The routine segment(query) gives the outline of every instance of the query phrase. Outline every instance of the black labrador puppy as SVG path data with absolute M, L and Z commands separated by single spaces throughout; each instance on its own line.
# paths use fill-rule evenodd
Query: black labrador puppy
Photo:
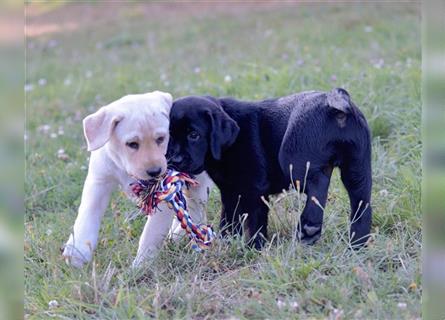
M 254 102 L 239 101 L 232 98 L 216 98 L 208 96 L 192 96 L 180 98 L 174 102 L 170 115 L 170 140 L 168 154 L 171 165 L 178 170 L 197 175 L 205 170 L 220 189 L 223 208 L 220 223 L 222 234 L 241 232 L 240 221 L 241 215 L 248 213 L 246 225 L 251 244 L 258 249 L 262 247 L 267 236 L 268 208 L 261 198 L 278 193 L 299 180 L 303 192 L 307 194 L 307 202 L 301 216 L 298 235 L 302 242 L 312 244 L 321 236 L 323 217 L 323 208 L 326 202 L 333 167 L 340 167 L 342 181 L 349 194 L 351 209 L 350 239 L 353 246 L 358 247 L 367 242 L 370 232 L 372 213 L 370 204 L 372 179 L 371 174 L 371 138 L 367 123 L 363 115 L 354 104 L 346 90 L 339 88 L 328 92 L 303 92 L 280 98 Z

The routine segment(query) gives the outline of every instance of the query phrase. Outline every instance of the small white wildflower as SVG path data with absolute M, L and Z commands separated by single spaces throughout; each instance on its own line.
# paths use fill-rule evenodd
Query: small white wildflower
M 332 311 L 331 316 L 330 318 L 336 320 L 337 320 L 341 319 L 344 313 L 344 311 L 343 310 L 334 308 Z
M 379 60 L 373 62 L 373 66 L 377 69 L 381 69 L 384 65 L 384 60 L 380 58 L 381 59 L 377 59 Z
M 63 127 L 59 127 L 57 134 L 60 135 L 64 135 L 64 131 Z
M 29 92 L 33 90 L 34 89 L 34 85 L 32 84 L 25 84 L 24 89 L 25 92 Z
M 407 304 L 403 302 L 399 302 L 397 305 L 399 309 L 406 309 L 407 308 Z
M 365 32 L 368 33 L 372 32 L 373 31 L 373 27 L 371 26 L 365 26 L 364 29 Z
M 43 125 L 37 128 L 39 129 L 37 129 L 39 132 L 46 133 L 44 134 L 48 133 L 51 128 L 51 126 L 47 124 L 45 124 Z
M 64 85 L 66 86 L 70 86 L 72 82 L 71 83 L 71 79 L 67 78 L 64 80 Z
M 379 191 L 379 195 L 383 197 L 389 196 L 388 195 L 388 191 L 387 189 L 383 189 Z
M 51 132 L 50 137 L 53 139 L 57 138 L 57 133 L 52 133 Z
M 201 72 L 201 68 L 199 67 L 195 67 L 193 71 L 195 71 L 193 72 L 197 74 Z
M 164 73 L 163 72 L 160 76 L 160 80 L 163 81 L 167 79 L 167 75 Z
M 294 310 L 298 309 L 299 307 L 299 305 L 297 301 L 292 301 L 290 304 L 291 308 Z
M 286 305 L 286 303 L 280 299 L 278 299 L 276 303 L 278 308 L 281 309 L 285 307 Z
M 224 78 L 224 82 L 229 83 L 233 80 L 232 79 L 230 75 L 226 75 Z
M 93 76 L 93 72 L 91 70 L 87 70 L 85 73 L 85 77 L 87 78 L 91 78 Z
M 83 165 L 79 168 L 83 171 L 87 170 L 87 167 L 84 165 Z
M 46 234 L 48 236 L 50 236 L 52 234 L 52 230 L 51 229 L 47 229 Z
M 41 86 L 45 86 L 47 84 L 47 80 L 44 78 L 42 78 L 38 80 L 38 84 Z
M 64 161 L 68 161 L 69 160 L 69 156 L 66 154 L 64 149 L 59 149 L 57 152 L 57 158 Z
M 56 300 L 51 300 L 50 302 L 49 300 L 48 307 L 51 309 L 57 308 L 59 305 L 58 301 Z

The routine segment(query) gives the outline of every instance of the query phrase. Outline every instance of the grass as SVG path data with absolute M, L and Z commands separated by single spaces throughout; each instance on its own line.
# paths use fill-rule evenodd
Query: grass
M 235 9 L 221 4 L 214 10 L 203 4 L 201 15 L 192 5 L 137 4 L 116 9 L 98 4 L 84 5 L 67 4 L 41 10 L 42 17 L 29 17 L 27 23 L 29 29 L 45 24 L 69 21 L 70 13 L 95 11 L 99 18 L 88 20 L 88 14 L 78 14 L 81 24 L 74 27 L 27 37 L 26 108 L 26 167 L 25 270 L 25 315 L 27 319 L 45 319 L 51 317 L 70 319 L 218 318 L 415 319 L 420 317 L 421 281 L 420 261 L 421 249 L 420 178 L 421 145 L 420 138 L 420 33 L 419 12 L 417 6 L 404 4 L 288 5 L 240 5 Z M 92 263 L 80 271 L 65 265 L 59 251 L 69 234 L 76 215 L 89 156 L 82 133 L 81 119 L 101 106 L 126 94 L 156 90 L 170 91 L 174 97 L 193 94 L 231 95 L 241 99 L 262 99 L 312 89 L 326 90 L 336 86 L 345 87 L 366 116 L 373 132 L 373 241 L 368 249 L 358 252 L 348 251 L 347 234 L 349 202 L 336 171 L 333 177 L 326 211 L 323 236 L 315 246 L 303 246 L 291 240 L 304 200 L 291 191 L 271 201 L 270 224 L 272 239 L 262 252 L 251 251 L 239 238 L 220 242 L 205 254 L 196 254 L 186 247 L 186 240 L 178 244 L 168 242 L 156 260 L 138 273 L 130 269 L 144 221 L 143 216 L 129 222 L 125 217 L 136 208 L 119 193 L 114 196 L 102 224 L 99 244 Z M 208 210 L 210 221 L 217 224 L 219 207 L 218 192 L 213 190 Z M 49 307 L 50 300 L 56 300 L 58 307 Z M 67 157 L 57 156 L 60 148 Z

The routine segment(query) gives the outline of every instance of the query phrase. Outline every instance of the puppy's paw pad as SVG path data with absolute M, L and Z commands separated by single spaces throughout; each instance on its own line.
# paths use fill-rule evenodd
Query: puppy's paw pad
M 320 232 L 321 231 L 321 227 L 317 226 L 313 226 L 306 224 L 303 227 L 304 230 L 306 235 L 311 236 L 315 235 L 315 234 Z
M 302 244 L 313 245 L 316 241 L 320 239 L 321 235 L 321 226 L 312 225 L 308 224 L 303 224 L 303 227 L 298 229 L 298 238 Z
M 317 234 L 317 235 L 311 237 L 307 236 L 301 238 L 301 243 L 307 245 L 312 245 L 321 238 L 321 234 Z

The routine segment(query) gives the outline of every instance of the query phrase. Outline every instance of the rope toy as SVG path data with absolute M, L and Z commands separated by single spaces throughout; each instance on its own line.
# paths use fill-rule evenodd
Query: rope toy
M 168 169 L 165 175 L 158 180 L 139 180 L 129 185 L 137 199 L 137 205 L 145 214 L 149 215 L 153 214 L 159 203 L 163 201 L 167 202 L 169 208 L 174 210 L 177 218 L 180 222 L 182 227 L 193 242 L 192 249 L 199 252 L 209 247 L 216 235 L 211 226 L 203 224 L 194 224 L 187 210 L 187 203 L 182 191 L 182 187 L 197 186 L 198 182 L 185 173 L 180 172 L 170 169 Z

